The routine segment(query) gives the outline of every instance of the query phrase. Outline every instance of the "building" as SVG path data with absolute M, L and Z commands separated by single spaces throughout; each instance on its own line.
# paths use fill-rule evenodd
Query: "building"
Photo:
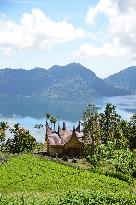
M 46 123 L 46 133 L 47 147 L 47 151 L 50 157 L 51 156 L 61 156 L 65 155 L 72 156 L 81 156 L 83 152 L 83 132 L 80 131 L 80 121 L 79 124 L 77 128 L 75 129 L 74 127 L 72 131 L 68 131 L 66 128 L 65 122 L 64 124 L 63 122 L 63 126 L 61 129 L 59 125 L 58 124 L 58 129 L 57 133 L 56 131 L 54 132 Z

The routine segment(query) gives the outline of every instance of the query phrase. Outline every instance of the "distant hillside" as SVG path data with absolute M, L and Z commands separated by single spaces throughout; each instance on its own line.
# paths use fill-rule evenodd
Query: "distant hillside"
M 96 97 L 122 95 L 129 94 L 129 92 L 122 89 L 117 89 L 109 85 L 103 80 L 97 77 L 92 71 L 77 63 L 72 63 L 65 66 L 54 66 L 49 69 L 37 68 L 31 70 L 17 69 L 10 69 L 8 68 L 0 70 L 0 91 L 1 95 L 13 95 L 18 96 L 16 95 L 27 96 L 42 96 L 52 98 L 60 98 L 83 97 Z
M 120 72 L 110 76 L 109 77 L 104 79 L 107 84 L 108 82 L 108 84 L 117 88 L 128 90 L 132 91 L 132 92 L 136 91 L 136 66 L 132 66 L 134 67 L 128 67 L 127 69 L 120 71 Z

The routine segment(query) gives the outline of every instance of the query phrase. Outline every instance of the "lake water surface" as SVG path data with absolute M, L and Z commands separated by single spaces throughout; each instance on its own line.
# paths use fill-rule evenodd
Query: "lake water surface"
M 129 119 L 132 115 L 132 114 L 136 113 L 136 95 L 130 95 L 128 96 L 121 96 L 113 97 L 101 98 L 86 100 L 53 100 L 39 99 L 25 98 L 19 97 L 15 99 L 16 98 L 1 98 L 0 101 L 0 121 L 7 121 L 10 126 L 13 126 L 13 124 L 18 122 L 19 123 L 25 128 L 29 129 L 30 131 L 35 137 L 39 142 L 44 142 L 44 135 L 45 131 L 44 128 L 38 129 L 34 128 L 35 124 L 41 124 L 45 125 L 45 113 L 50 112 L 57 117 L 58 121 L 59 124 L 62 125 L 62 122 L 65 121 L 68 128 L 68 129 L 72 129 L 74 125 L 77 125 L 79 119 L 80 120 L 82 116 L 82 115 L 86 108 L 86 106 L 89 102 L 96 105 L 100 111 L 98 112 L 102 112 L 106 103 L 109 102 L 117 106 L 117 111 L 124 119 L 129 120 Z

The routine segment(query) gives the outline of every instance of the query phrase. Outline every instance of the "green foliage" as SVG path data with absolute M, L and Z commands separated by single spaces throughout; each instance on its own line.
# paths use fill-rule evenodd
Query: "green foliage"
M 132 176 L 132 174 L 134 171 L 134 166 L 136 163 L 136 157 L 135 153 L 134 153 L 127 149 L 126 150 L 124 149 L 122 150 L 116 150 L 110 161 L 115 167 L 117 172 L 120 172 L 126 175 L 126 174 L 130 176 Z
M 115 140 L 113 141 L 107 141 L 107 143 L 105 144 L 101 144 L 100 146 L 101 154 L 101 158 L 108 159 L 109 159 L 113 156 L 116 149 L 116 141 Z
M 109 103 L 107 103 L 105 107 L 104 113 L 101 113 L 100 116 L 100 121 L 102 133 L 102 138 L 104 141 L 105 143 L 108 140 L 118 139 L 117 140 L 120 138 L 119 133 L 120 135 L 119 131 L 118 126 L 120 122 L 121 118 L 122 117 L 118 115 L 115 108 L 116 108 L 115 106 Z
M 108 194 L 105 194 L 101 192 L 97 191 L 89 191 L 81 190 L 83 191 L 73 192 L 74 191 L 66 192 L 64 195 L 52 198 L 47 201 L 47 205 L 61 205 L 61 204 L 65 205 L 69 204 L 78 205 L 92 205 L 96 204 L 103 205 L 127 205 L 129 204 L 134 205 L 136 202 L 136 198 L 132 197 L 131 199 L 130 196 L 121 195 L 117 194 L 113 194 L 109 192 Z
M 7 130 L 8 126 L 7 122 L 3 122 L 5 121 L 1 122 L 0 123 L 0 143 L 4 141 L 5 141 L 5 131 Z
M 51 115 L 52 114 L 48 112 L 48 113 L 45 114 L 45 117 L 48 119 L 50 119 Z
M 94 155 L 89 155 L 86 157 L 87 161 L 91 163 L 94 167 L 98 166 L 100 159 L 98 155 L 96 154 L 92 154 Z
M 127 149 L 122 149 L 124 150 L 116 150 L 114 154 L 110 160 L 109 163 L 110 163 L 115 167 L 116 173 L 116 174 L 120 176 L 124 176 L 124 179 L 129 182 L 130 186 L 131 186 L 130 188 L 130 192 L 132 191 L 131 187 L 133 187 L 134 183 L 133 175 L 134 177 L 136 174 L 136 154 Z M 123 180 L 123 177 L 122 178 Z
M 0 129 L 0 143 L 4 141 L 5 141 L 5 131 L 2 129 Z
M 83 125 L 84 138 L 84 142 L 85 148 L 84 147 L 85 153 L 86 155 L 90 153 L 93 154 L 95 154 L 97 150 L 97 147 L 99 143 L 100 137 L 101 132 L 100 131 L 99 116 L 97 110 L 97 108 L 93 105 L 89 104 L 87 107 L 87 109 L 83 116 L 83 121 L 82 125 Z
M 54 127 L 54 133 L 55 131 L 55 127 L 57 120 L 57 118 L 56 117 L 51 115 L 52 114 L 48 112 L 48 114 L 47 112 L 45 116 L 46 118 L 46 124 L 48 124 L 48 119 L 50 122 L 52 126 L 53 123 Z
M 0 129 L 4 130 L 5 131 L 8 127 L 8 123 L 3 121 L 4 122 L 0 122 Z
M 133 183 L 133 177 L 135 177 L 136 175 L 136 154 L 132 152 L 128 149 L 116 149 L 116 144 L 112 142 L 109 141 L 107 144 L 102 144 L 101 147 L 101 152 L 98 154 L 91 156 L 91 155 L 88 157 L 91 164 L 95 166 L 97 171 L 106 175 L 112 176 L 128 182 L 131 184 Z M 95 164 L 93 164 L 93 159 L 97 159 L 95 161 Z
M 2 202 L 2 204 L 13 205 L 17 204 L 20 205 L 20 204 L 27 205 L 96 205 L 94 204 L 102 205 L 135 205 L 136 203 L 136 197 L 130 197 L 129 195 L 113 193 L 109 192 L 108 194 L 101 192 L 97 191 L 79 190 L 77 192 L 73 191 L 70 191 L 66 192 L 63 194 L 51 197 L 48 197 L 36 195 L 24 195 L 20 196 L 16 195 L 10 196 L 1 195 L 0 202 Z
M 129 124 L 129 128 L 128 137 L 130 149 L 136 149 L 136 114 L 134 114 L 131 118 Z
M 0 166 L 0 174 L 1 178 L 0 183 L 0 204 L 15 205 L 22 205 L 20 204 L 29 205 L 73 205 L 92 205 L 96 204 L 107 205 L 136 205 L 136 199 L 135 195 L 129 193 L 129 186 L 126 182 L 116 179 L 95 173 L 86 170 L 82 170 L 70 167 L 51 161 L 30 155 L 31 154 L 24 154 L 20 156 L 13 157 L 4 164 Z
M 49 117 L 51 124 L 55 125 L 54 126 L 54 133 L 55 131 L 55 126 L 57 119 L 55 116 L 50 116 L 50 119 Z
M 56 193 L 63 193 L 70 190 L 74 191 L 83 189 L 86 190 L 101 191 L 106 193 L 110 191 L 114 193 L 117 192 L 121 193 L 122 192 L 128 194 L 129 185 L 125 182 L 109 177 L 95 173 L 86 170 L 82 170 L 70 167 L 51 161 L 30 155 L 25 155 L 20 156 L 16 157 L 12 157 L 6 164 L 0 166 L 0 174 L 1 178 L 0 183 L 0 193 L 25 192 L 33 192 Z
M 36 141 L 34 137 L 30 135 L 29 131 L 25 129 L 20 127 L 19 124 L 15 124 L 13 129 L 10 128 L 10 132 L 15 135 L 13 139 L 8 139 L 5 146 L 7 151 L 13 153 L 18 153 L 26 151 L 32 151 L 34 148 L 36 144 Z
M 43 128 L 43 125 L 41 124 L 35 124 L 34 128 L 39 129 Z
M 98 114 L 94 106 L 88 106 L 86 111 L 83 116 L 83 129 L 85 137 L 88 136 L 88 144 L 85 144 L 85 149 L 88 151 L 87 156 L 87 160 L 94 166 L 96 170 L 108 175 L 127 181 L 132 185 L 133 183 L 133 179 L 136 175 L 136 154 L 130 150 L 134 150 L 136 147 L 136 114 L 132 116 L 129 122 L 122 120 L 120 116 L 117 113 L 114 105 L 107 103 L 105 108 L 104 113 Z M 91 146 L 95 147 L 94 152 L 90 149 Z M 94 133 L 94 127 L 97 128 Z M 93 117 L 97 115 L 97 118 Z

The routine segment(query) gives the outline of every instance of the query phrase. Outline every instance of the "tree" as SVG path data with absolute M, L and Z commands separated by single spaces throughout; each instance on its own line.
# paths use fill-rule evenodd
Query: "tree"
M 5 132 L 8 128 L 8 126 L 7 122 L 3 122 L 5 121 L 1 122 L 0 123 L 0 146 L 1 144 L 1 143 L 5 141 Z M 2 148 L 1 145 L 0 147 Z
M 47 120 L 50 120 L 51 114 L 52 113 L 47 112 L 45 116 Z
M 128 141 L 130 149 L 136 149 L 136 114 L 134 114 L 130 119 L 130 120 L 128 124 L 129 127 L 128 132 L 128 139 L 129 143 Z
M 15 123 L 14 126 L 14 130 L 13 131 L 17 131 L 19 128 L 20 124 L 19 123 Z M 10 130 L 12 131 L 12 129 Z
M 51 116 L 51 113 L 47 112 L 45 116 L 47 117 L 48 120 Z
M 6 143 L 6 147 L 7 151 L 11 152 L 12 153 L 18 153 L 26 151 L 30 151 L 35 147 L 36 143 L 36 141 L 34 137 L 30 135 L 29 131 L 25 129 L 20 127 L 19 124 L 15 124 L 13 129 L 10 129 L 10 131 L 13 135 L 14 133 L 14 138 L 12 139 L 8 139 Z
M 4 130 L 0 128 L 0 149 L 2 149 L 2 142 L 6 141 L 5 140 L 5 131 L 2 131 Z
M 100 128 L 99 119 L 99 115 L 95 106 L 96 105 L 92 105 L 90 103 L 87 107 L 87 110 L 84 112 L 82 120 L 83 121 L 82 126 L 83 124 L 84 141 L 85 149 L 87 153 L 85 154 L 90 154 L 92 155 L 96 153 L 99 143 L 100 139 Z
M 55 129 L 56 121 L 57 121 L 56 117 L 52 116 L 50 118 L 51 125 L 52 123 L 54 126 L 54 131 L 55 133 Z
M 44 127 L 43 126 L 42 124 L 35 124 L 34 128 L 40 129 Z
M 0 122 L 0 127 L 3 131 L 7 131 L 6 130 L 8 127 L 8 123 L 3 121 L 4 122 Z
M 115 129 L 116 143 L 116 149 L 120 149 L 127 148 L 128 146 L 128 122 L 125 120 L 121 119 L 121 120 L 118 124 L 116 131 Z
M 118 139 L 119 135 L 118 137 L 119 132 L 119 128 L 118 126 L 121 120 L 121 116 L 117 114 L 116 110 L 116 106 L 113 105 L 109 103 L 107 103 L 103 114 L 102 112 L 100 115 L 100 122 L 102 133 L 102 138 L 105 144 L 108 141 L 116 139 Z

